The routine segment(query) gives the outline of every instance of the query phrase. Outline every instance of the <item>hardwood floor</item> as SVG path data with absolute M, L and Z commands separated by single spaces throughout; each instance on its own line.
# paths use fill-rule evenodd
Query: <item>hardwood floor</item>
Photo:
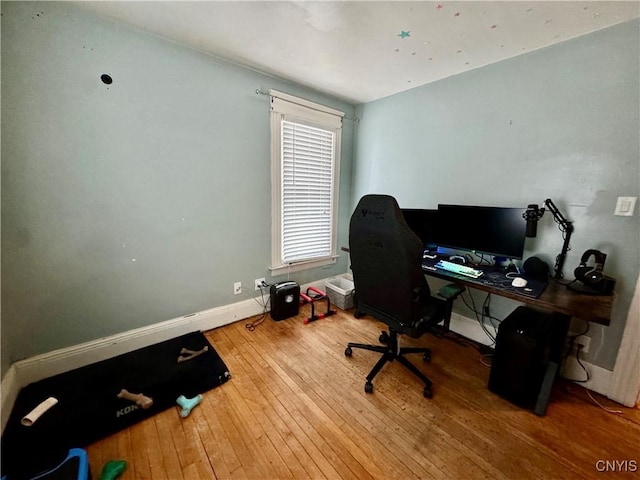
M 432 347 L 432 363 L 423 364 L 419 354 L 411 360 L 434 381 L 434 398 L 423 398 L 421 383 L 396 362 L 386 365 L 374 381 L 374 393 L 364 393 L 364 380 L 379 354 L 355 349 L 351 358 L 344 357 L 346 342 L 376 343 L 384 325 L 368 318 L 355 319 L 349 311 L 306 325 L 301 322 L 310 314 L 306 305 L 298 317 L 276 322 L 267 317 L 253 332 L 245 329 L 245 320 L 205 333 L 232 372 L 232 380 L 204 394 L 204 401 L 182 420 L 176 407 L 88 447 L 92 476 L 98 480 L 103 464 L 112 459 L 125 459 L 129 465 L 121 479 L 321 479 L 423 479 L 636 478 L 640 469 L 640 411 L 623 407 L 594 394 L 601 403 L 623 411 L 621 415 L 608 413 L 593 403 L 585 390 L 573 383 L 560 382 L 555 386 L 546 416 L 541 418 L 510 403 L 487 390 L 489 371 L 476 347 L 430 336 L 416 340 L 403 338 L 403 345 Z

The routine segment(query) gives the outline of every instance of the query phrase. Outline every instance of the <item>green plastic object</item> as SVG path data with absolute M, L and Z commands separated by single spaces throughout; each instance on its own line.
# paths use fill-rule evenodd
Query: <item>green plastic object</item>
M 114 480 L 121 476 L 124 471 L 125 471 L 127 466 L 127 462 L 123 460 L 110 460 L 105 464 L 103 468 L 100 476 L 100 480 Z

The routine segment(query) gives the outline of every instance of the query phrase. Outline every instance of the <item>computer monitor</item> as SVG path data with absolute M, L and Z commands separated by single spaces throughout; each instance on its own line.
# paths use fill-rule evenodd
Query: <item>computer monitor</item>
M 406 222 L 411 229 L 421 240 L 425 249 L 431 249 L 435 250 L 437 246 L 436 241 L 438 229 L 437 220 L 438 222 L 438 210 L 434 209 L 406 209 L 401 209 Z
M 438 208 L 438 229 L 436 242 L 440 246 L 458 250 L 463 250 L 500 257 L 519 259 L 523 257 L 526 227 L 526 222 L 523 217 L 526 208 L 514 208 L 458 205 L 440 204 Z

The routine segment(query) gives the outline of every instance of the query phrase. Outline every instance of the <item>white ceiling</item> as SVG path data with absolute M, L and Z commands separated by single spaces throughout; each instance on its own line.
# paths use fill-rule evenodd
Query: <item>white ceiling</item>
M 308 86 L 354 103 L 364 103 L 604 28 L 640 16 L 640 3 L 636 1 L 603 2 L 595 1 L 423 1 L 411 2 L 389 1 L 200 1 L 85 2 L 80 5 L 97 13 L 191 47 L 254 69 Z

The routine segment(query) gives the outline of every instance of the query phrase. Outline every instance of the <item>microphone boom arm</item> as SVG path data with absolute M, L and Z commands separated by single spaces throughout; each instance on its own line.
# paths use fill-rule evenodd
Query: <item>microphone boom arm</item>
M 547 208 L 552 214 L 556 222 L 560 227 L 560 229 L 563 233 L 564 240 L 561 252 L 556 258 L 556 263 L 554 268 L 555 274 L 555 278 L 558 279 L 563 278 L 562 270 L 566 257 L 566 255 L 570 248 L 569 245 L 571 235 L 574 229 L 572 222 L 569 222 L 560 212 L 551 199 L 546 199 L 544 202 Z

